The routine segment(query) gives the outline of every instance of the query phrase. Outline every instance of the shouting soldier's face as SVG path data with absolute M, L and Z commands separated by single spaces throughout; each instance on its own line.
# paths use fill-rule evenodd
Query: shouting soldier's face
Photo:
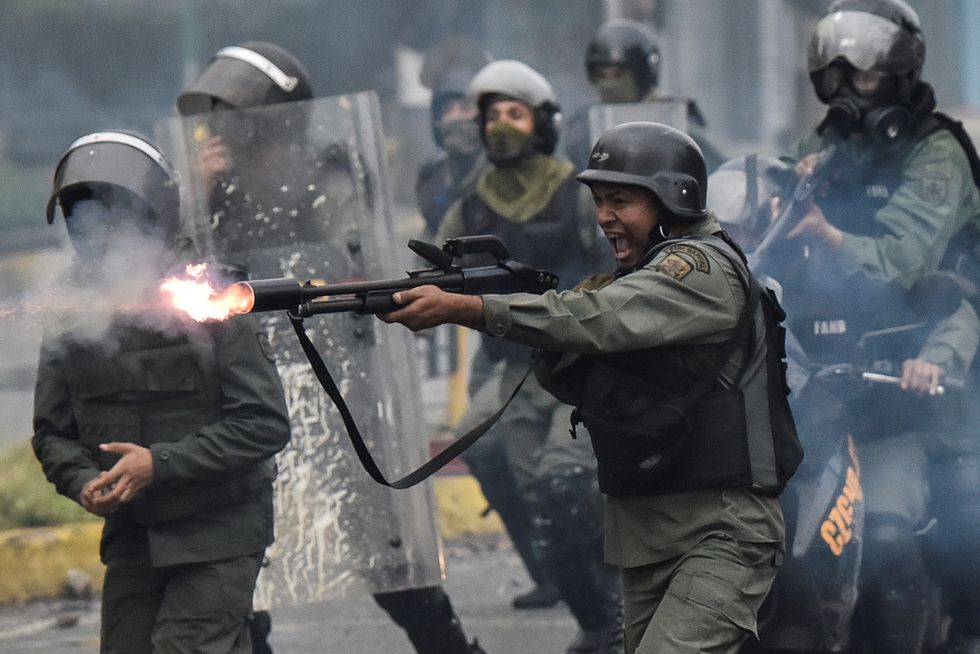
M 653 233 L 659 221 L 657 209 L 649 192 L 641 187 L 617 184 L 594 183 L 590 185 L 596 211 L 596 220 L 613 249 L 615 261 L 620 269 L 628 269 L 634 267 L 651 246 Z

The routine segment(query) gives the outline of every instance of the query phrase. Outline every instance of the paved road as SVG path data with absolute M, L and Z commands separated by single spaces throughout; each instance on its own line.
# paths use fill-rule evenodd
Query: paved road
M 513 551 L 494 538 L 475 541 L 458 541 L 447 545 L 447 589 L 469 635 L 477 637 L 489 654 L 560 654 L 575 635 L 575 626 L 564 607 L 533 611 L 515 611 L 510 608 L 510 597 L 528 588 L 528 581 Z M 411 654 L 413 650 L 404 635 L 365 594 L 321 604 L 273 611 L 274 625 L 272 643 L 276 654 Z M 0 608 L 0 651 L 4 654 L 96 654 L 98 650 L 98 602 L 59 602 Z M 73 627 L 59 627 L 56 621 L 77 618 Z

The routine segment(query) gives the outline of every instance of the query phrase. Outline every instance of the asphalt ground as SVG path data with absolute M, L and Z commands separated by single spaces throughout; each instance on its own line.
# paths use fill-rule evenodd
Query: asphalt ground
M 527 611 L 516 611 L 510 607 L 511 597 L 530 588 L 530 582 L 509 543 L 497 534 L 455 539 L 446 545 L 447 578 L 445 587 L 468 635 L 477 638 L 489 654 L 560 654 L 574 637 L 577 628 L 564 606 Z M 411 654 L 414 650 L 402 632 L 373 601 L 368 594 L 354 592 L 346 597 L 314 605 L 274 609 L 271 643 L 276 654 Z M 0 651 L 4 654 L 22 654 L 42 652 L 49 654 L 96 654 L 98 650 L 99 606 L 96 600 L 46 601 L 0 607 Z

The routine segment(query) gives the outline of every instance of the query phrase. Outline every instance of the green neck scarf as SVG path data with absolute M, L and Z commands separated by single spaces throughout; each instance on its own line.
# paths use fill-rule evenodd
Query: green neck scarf
M 476 190 L 477 194 L 490 208 L 508 221 L 519 224 L 528 222 L 543 210 L 549 204 L 558 188 L 565 182 L 575 169 L 571 164 L 543 154 L 537 154 L 512 166 L 490 168 L 477 183 Z

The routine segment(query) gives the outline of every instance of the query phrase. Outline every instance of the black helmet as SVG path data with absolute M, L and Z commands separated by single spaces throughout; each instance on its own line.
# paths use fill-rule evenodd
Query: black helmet
M 593 84 L 597 82 L 599 67 L 606 65 L 622 65 L 632 72 L 640 98 L 647 95 L 651 89 L 657 86 L 659 77 L 660 55 L 653 31 L 642 23 L 627 19 L 616 19 L 604 23 L 588 46 L 585 60 L 588 79 Z
M 497 60 L 483 67 L 470 82 L 466 95 L 475 101 L 480 113 L 480 125 L 485 124 L 487 108 L 500 95 L 522 102 L 534 110 L 535 136 L 534 149 L 544 154 L 552 154 L 557 144 L 560 127 L 561 114 L 555 93 L 550 83 L 538 72 L 523 62 L 512 60 Z M 481 138 L 485 141 L 485 130 L 481 129 Z
M 587 169 L 576 176 L 578 180 L 587 184 L 598 182 L 639 186 L 648 190 L 679 220 L 694 221 L 707 217 L 706 198 L 707 174 L 703 155 L 698 145 L 683 132 L 663 124 L 650 122 L 632 122 L 615 126 L 602 134 L 592 149 Z
M 177 100 L 177 107 L 180 114 L 185 116 L 211 112 L 219 102 L 230 108 L 242 109 L 289 101 L 307 100 L 313 97 L 310 77 L 298 59 L 280 46 L 265 42 L 248 42 L 219 50 L 196 80 L 181 93 Z
M 817 24 L 808 49 L 808 68 L 818 97 L 825 103 L 830 103 L 836 89 L 835 79 L 826 79 L 826 71 L 832 64 L 842 61 L 859 71 L 875 71 L 900 79 L 900 95 L 906 96 L 914 83 L 919 80 L 925 57 L 925 45 L 918 16 L 914 10 L 901 0 L 835 0 Z
M 56 206 L 61 206 L 66 218 L 74 201 L 92 198 L 92 189 L 99 188 L 121 189 L 128 195 L 134 196 L 149 210 L 151 218 L 169 240 L 175 237 L 179 228 L 179 194 L 177 174 L 159 149 L 143 136 L 130 131 L 106 131 L 89 134 L 74 141 L 62 156 L 55 170 L 52 189 L 47 205 L 46 215 L 49 225 L 54 221 Z
M 447 70 L 435 83 L 432 89 L 432 97 L 430 107 L 430 124 L 436 144 L 443 147 L 442 134 L 438 127 L 445 109 L 448 104 L 454 101 L 467 98 L 466 92 L 470 82 L 479 69 L 478 67 L 470 67 L 460 65 Z

